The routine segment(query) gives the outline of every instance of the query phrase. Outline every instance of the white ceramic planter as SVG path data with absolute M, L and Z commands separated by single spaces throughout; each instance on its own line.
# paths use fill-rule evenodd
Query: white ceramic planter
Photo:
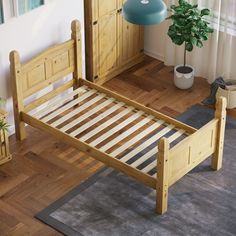
M 192 72 L 190 73 L 184 74 L 177 71 L 177 68 L 184 66 L 182 65 L 177 65 L 174 69 L 174 82 L 176 87 L 180 89 L 187 89 L 191 88 L 194 82 L 194 68 L 192 66 L 188 65 L 185 66 L 192 68 Z

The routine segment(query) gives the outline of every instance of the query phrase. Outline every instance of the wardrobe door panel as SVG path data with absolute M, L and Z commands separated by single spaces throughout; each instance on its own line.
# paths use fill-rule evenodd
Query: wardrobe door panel
M 102 17 L 103 16 L 111 13 L 117 10 L 118 6 L 118 0 L 96 0 L 98 1 L 97 5 L 98 9 L 98 18 Z
M 142 48 L 143 50 L 143 27 L 131 24 L 125 21 L 122 16 L 122 11 L 121 11 L 124 0 L 85 0 L 85 17 L 86 47 L 86 75 L 88 79 L 97 83 L 101 84 L 110 79 L 116 76 L 125 70 L 142 61 L 143 57 Z
M 118 66 L 118 54 L 117 33 L 117 25 L 118 23 L 117 18 L 117 14 L 115 13 L 104 17 L 100 20 L 99 20 L 95 30 L 98 31 L 93 35 L 97 35 L 98 36 L 94 38 L 94 42 L 97 46 L 96 53 L 95 51 L 95 56 L 97 64 L 97 70 L 99 78 L 103 77 L 109 73 L 111 71 L 117 68 Z
M 122 38 L 121 47 L 121 51 L 122 59 L 123 63 L 125 63 L 140 55 L 143 51 L 143 27 L 138 25 L 136 25 L 129 23 L 126 21 L 121 17 L 121 32 Z

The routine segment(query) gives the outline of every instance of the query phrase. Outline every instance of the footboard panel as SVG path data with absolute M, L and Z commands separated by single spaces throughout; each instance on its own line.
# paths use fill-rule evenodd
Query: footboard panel
M 206 159 L 215 152 L 216 148 L 217 138 L 217 130 L 219 119 L 213 119 L 213 120 L 181 142 L 170 150 L 169 165 L 169 187 L 173 184 L 186 174 L 200 163 Z

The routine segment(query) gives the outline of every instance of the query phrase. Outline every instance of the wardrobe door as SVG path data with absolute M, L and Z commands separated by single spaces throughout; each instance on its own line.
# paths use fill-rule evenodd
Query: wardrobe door
M 101 81 L 108 75 L 118 68 L 118 52 L 119 44 L 117 43 L 118 33 L 118 14 L 119 0 L 85 0 L 85 8 L 86 36 L 86 62 L 87 76 L 89 80 L 96 81 L 100 80 Z
M 139 56 L 143 53 L 143 28 L 140 26 L 132 24 L 129 23 L 124 20 L 122 22 L 122 44 L 121 48 L 122 62 L 124 64 L 130 61 Z
M 122 14 L 120 14 L 120 19 L 119 17 L 120 22 L 120 26 L 121 42 L 120 40 L 121 46 L 120 45 L 121 53 L 121 58 L 122 62 L 120 63 L 124 64 L 128 63 L 136 58 L 141 56 L 143 54 L 144 42 L 144 31 L 143 26 L 132 24 L 126 21 L 122 16 Z M 124 0 L 121 2 L 125 2 Z
M 94 52 L 94 57 L 97 74 L 96 76 L 98 76 L 100 80 L 112 71 L 118 68 L 118 56 L 119 58 L 118 52 L 118 48 L 119 46 L 117 42 L 118 34 L 118 22 L 117 13 L 116 11 L 103 16 L 102 18 L 98 19 L 97 23 L 94 27 L 93 32 L 94 38 L 93 36 Z

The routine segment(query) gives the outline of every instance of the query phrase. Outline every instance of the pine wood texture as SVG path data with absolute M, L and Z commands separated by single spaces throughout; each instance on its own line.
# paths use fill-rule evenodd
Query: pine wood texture
M 5 163 L 11 160 L 12 159 L 12 155 L 10 154 L 9 145 L 8 133 L 6 131 L 0 130 L 0 165 Z M 7 117 L 7 113 L 1 109 L 0 110 L 0 120 L 6 121 Z
M 158 142 L 158 147 L 159 151 L 157 157 L 157 172 L 156 191 L 157 191 L 156 196 L 156 212 L 160 214 L 162 214 L 166 212 L 167 211 L 168 199 L 169 176 L 169 169 L 168 171 L 169 163 L 169 154 L 170 144 L 168 140 L 169 139 L 163 138 Z
M 59 142 L 56 138 L 51 135 L 28 126 L 26 129 L 29 138 L 21 142 L 16 141 L 15 136 L 10 136 L 10 148 L 13 155 L 12 161 L 0 166 L 0 203 L 1 209 L 0 232 L 4 235 L 40 235 L 49 236 L 61 234 L 37 220 L 33 216 L 40 211 L 72 189 L 100 169 L 103 165 L 89 156 L 68 145 L 63 142 Z M 164 66 L 162 62 L 145 56 L 145 61 L 104 84 L 105 87 L 136 101 L 155 110 L 163 113 L 168 116 L 175 117 L 191 106 L 202 101 L 209 94 L 209 86 L 205 79 L 197 78 L 193 88 L 187 91 L 183 91 L 176 89 L 173 83 L 173 68 Z M 236 109 L 227 112 L 236 118 Z M 119 114 L 115 119 L 121 118 L 125 116 L 125 112 Z
M 122 8 L 123 0 L 85 0 L 85 21 L 86 43 L 86 76 L 88 80 L 101 84 L 117 75 L 123 71 L 142 61 L 143 60 L 144 36 L 143 27 L 131 24 L 125 21 L 122 16 Z
M 225 130 L 226 116 L 226 111 L 227 103 L 226 99 L 222 99 L 222 98 L 217 100 L 215 116 L 216 120 L 217 118 L 219 122 L 218 124 L 218 128 L 217 137 L 216 136 L 217 141 L 216 150 L 212 159 L 212 168 L 215 170 L 219 170 L 222 166 L 223 155 L 224 141 Z
M 72 39 L 47 50 L 25 64 L 21 64 L 19 54 L 14 51 L 10 54 L 13 87 L 15 109 L 17 137 L 21 141 L 25 136 L 24 122 L 52 135 L 109 166 L 135 178 L 142 183 L 157 190 L 158 199 L 157 206 L 158 213 L 163 214 L 167 209 L 167 196 L 168 188 L 192 169 L 216 151 L 218 143 L 222 146 L 215 158 L 218 163 L 217 170 L 220 166 L 224 137 L 224 130 L 223 115 L 227 105 L 223 98 L 219 98 L 216 114 L 216 118 L 203 127 L 197 130 L 172 118 L 100 86 L 79 78 L 82 69 L 81 60 L 82 56 L 81 51 L 80 26 L 78 20 L 71 23 Z M 159 139 L 153 141 L 160 144 L 159 148 L 161 159 L 156 166 L 148 152 L 135 161 L 138 165 L 131 165 L 126 161 L 122 160 L 122 156 L 142 145 L 142 140 L 150 140 L 155 133 L 159 134 Z M 93 132 L 101 124 L 93 122 L 91 127 L 80 129 L 85 126 L 86 122 L 99 112 L 104 121 L 113 120 L 112 114 L 109 118 L 104 115 L 119 103 L 118 109 L 113 112 L 117 115 L 127 109 L 131 111 L 125 119 L 116 121 L 105 127 L 98 133 Z M 24 105 L 24 99 L 36 92 L 40 91 L 57 80 L 61 81 L 60 87 L 49 91 L 31 105 Z M 73 88 L 68 89 L 68 81 L 65 86 L 60 79 L 72 73 Z M 90 140 L 81 140 L 88 130 L 94 133 Z M 166 128 L 174 134 L 163 140 Z M 105 7 L 114 9 L 115 5 L 111 2 Z M 174 147 L 169 148 L 169 143 L 177 141 Z M 33 108 L 29 113 L 25 112 L 25 108 L 29 108 Z M 207 137 L 207 141 L 203 140 L 203 136 Z M 145 166 L 146 161 L 152 162 Z M 157 155 L 159 150 L 152 154 Z

